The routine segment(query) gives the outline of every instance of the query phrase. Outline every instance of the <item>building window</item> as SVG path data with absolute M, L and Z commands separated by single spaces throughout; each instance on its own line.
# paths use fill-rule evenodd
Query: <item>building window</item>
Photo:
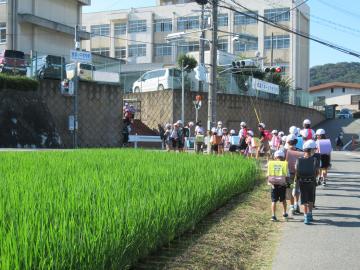
M 126 57 L 126 47 L 116 47 L 115 50 L 115 58 L 120 59 L 125 59 Z
M 116 23 L 118 24 L 114 24 L 114 35 L 117 36 L 124 35 L 126 34 L 127 24 L 125 23 Z
M 345 88 L 342 88 L 342 92 L 345 93 L 346 89 L 345 91 Z
M 360 101 L 360 95 L 352 95 L 351 98 L 351 104 L 354 105 L 358 105 Z
M 278 49 L 289 48 L 290 46 L 290 36 L 288 35 L 279 35 L 273 37 L 273 47 L 274 49 Z M 272 37 L 270 36 L 265 36 L 264 41 L 264 45 L 265 49 L 271 49 Z
M 219 14 L 218 17 L 218 26 L 228 26 L 228 14 Z
M 199 51 L 199 42 L 186 42 L 188 43 L 184 43 L 180 45 L 179 46 L 179 54 L 185 54 L 189 52 L 195 52 Z
M 6 23 L 0 23 L 0 43 L 6 43 Z
M 109 37 L 110 35 L 110 25 L 108 24 L 104 24 L 102 25 L 92 25 L 91 28 L 91 33 L 93 37 L 96 36 L 100 36 Z
M 236 13 L 234 19 L 234 25 L 244 25 L 253 24 L 257 24 L 258 11 L 255 12 L 243 12 L 247 15 L 239 14 L 241 13 Z
M 92 48 L 91 51 L 93 53 L 99 54 L 103 56 L 109 57 L 110 55 L 110 48 Z
M 334 88 L 331 88 L 331 93 L 334 93 Z
M 319 96 L 314 98 L 314 103 L 313 101 L 314 106 L 322 106 L 326 105 L 326 97 L 324 96 Z
M 158 20 L 155 20 L 155 32 L 172 32 L 172 20 L 170 19 L 162 19 Z
M 276 9 L 265 9 L 264 13 L 264 17 L 269 20 L 276 22 L 283 21 L 290 21 L 290 8 L 278 8 Z
M 189 17 L 179 17 L 177 20 L 177 26 L 178 30 L 182 30 L 197 29 L 199 28 L 199 17 L 197 16 L 193 16 Z
M 135 45 L 129 45 L 128 50 L 128 56 L 131 57 L 137 57 L 146 56 L 146 44 L 139 44 Z
M 145 32 L 147 31 L 146 20 L 132 20 L 134 21 L 129 21 L 129 25 L 128 30 L 129 33 L 134 33 Z
M 234 47 L 235 52 L 243 52 L 247 51 L 258 50 L 258 41 L 254 42 L 235 42 Z
M 155 56 L 171 56 L 172 54 L 172 46 L 168 44 L 156 44 L 155 47 Z
M 218 41 L 218 50 L 226 52 L 228 52 L 228 40 L 226 39 L 221 39 L 219 40 Z

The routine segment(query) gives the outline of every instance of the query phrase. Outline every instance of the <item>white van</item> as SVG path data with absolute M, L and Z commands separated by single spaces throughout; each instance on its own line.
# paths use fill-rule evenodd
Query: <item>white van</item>
M 80 80 L 88 81 L 92 81 L 93 79 L 93 73 L 95 70 L 95 66 L 91 65 L 93 64 L 82 63 L 78 63 L 78 71 L 77 69 L 78 76 Z M 66 65 L 66 75 L 69 80 L 73 79 L 75 72 L 75 63 L 71 63 Z
M 145 92 L 169 89 L 181 89 L 181 70 L 174 68 L 165 68 L 163 69 L 153 70 L 145 73 L 136 81 L 134 83 L 132 89 L 134 93 L 139 92 Z

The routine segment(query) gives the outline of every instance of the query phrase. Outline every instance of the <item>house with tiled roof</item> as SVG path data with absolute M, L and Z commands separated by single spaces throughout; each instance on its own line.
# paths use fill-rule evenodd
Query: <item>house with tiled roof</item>
M 318 106 L 331 105 L 338 105 L 337 109 L 342 110 L 340 109 L 346 108 L 351 110 L 356 111 L 360 110 L 360 83 L 331 82 L 332 83 L 327 83 L 311 87 L 309 91 L 314 101 L 314 105 Z

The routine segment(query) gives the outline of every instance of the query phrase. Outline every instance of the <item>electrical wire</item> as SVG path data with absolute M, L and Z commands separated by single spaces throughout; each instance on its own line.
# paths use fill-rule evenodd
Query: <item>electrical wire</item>
M 354 17 L 358 19 L 359 19 L 360 15 L 360 14 L 355 13 L 351 11 L 345 9 L 339 6 L 335 5 L 329 1 L 317 0 L 324 5 L 325 5 L 334 9 L 335 10 L 343 13 Z
M 346 48 L 339 45 L 333 44 L 327 41 L 325 41 L 319 38 L 314 36 L 307 33 L 304 33 L 296 29 L 292 29 L 287 27 L 268 20 L 268 19 L 263 16 L 261 16 L 242 5 L 233 0 L 231 0 L 233 3 L 249 12 L 247 13 L 238 10 L 234 7 L 222 0 L 219 0 L 219 2 L 222 2 L 228 6 L 222 5 L 218 6 L 241 14 L 254 19 L 261 22 L 279 29 L 281 29 L 289 33 L 294 34 L 307 39 L 318 43 L 323 45 L 334 49 L 347 54 L 360 58 L 360 53 Z M 249 13 L 250 13 L 254 14 L 255 15 L 250 15 Z

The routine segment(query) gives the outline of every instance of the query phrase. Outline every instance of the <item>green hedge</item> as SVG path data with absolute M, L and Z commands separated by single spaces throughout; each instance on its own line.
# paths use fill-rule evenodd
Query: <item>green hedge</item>
M 9 89 L 13 90 L 24 91 L 34 91 L 38 90 L 39 82 L 33 79 L 28 78 L 24 76 L 15 76 L 4 74 L 0 74 L 0 91 Z

